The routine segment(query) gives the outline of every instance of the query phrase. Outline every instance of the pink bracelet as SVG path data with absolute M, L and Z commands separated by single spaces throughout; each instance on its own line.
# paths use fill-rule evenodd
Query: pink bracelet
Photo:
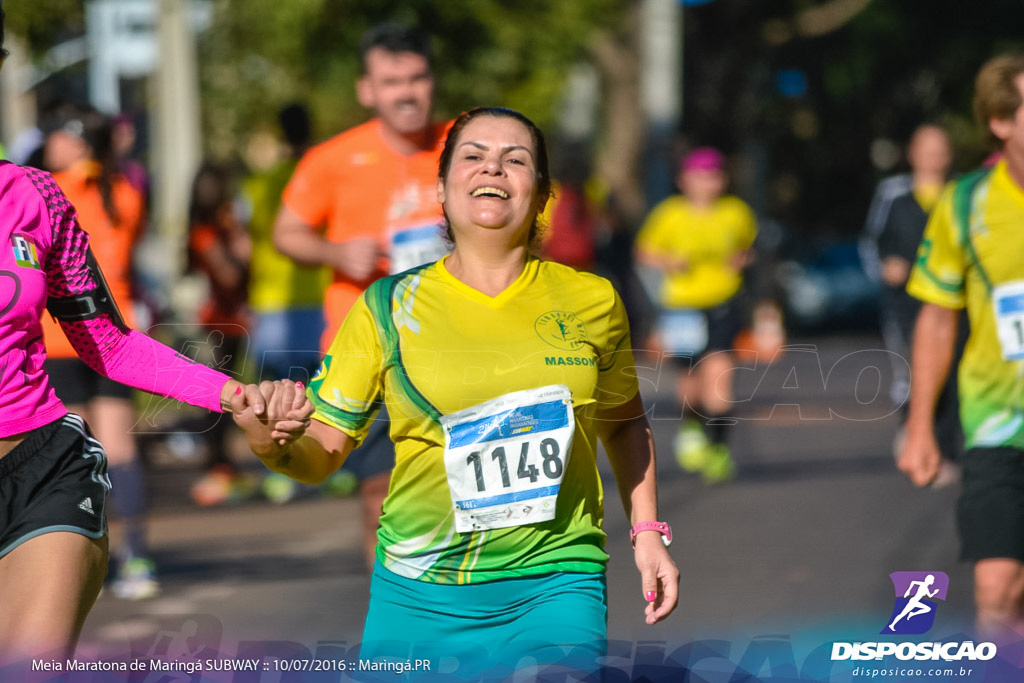
M 645 531 L 657 531 L 661 534 L 663 543 L 667 547 L 672 543 L 672 531 L 670 525 L 664 522 L 652 521 L 646 521 L 635 524 L 630 530 L 630 537 L 632 545 L 635 549 L 635 539 L 638 533 Z

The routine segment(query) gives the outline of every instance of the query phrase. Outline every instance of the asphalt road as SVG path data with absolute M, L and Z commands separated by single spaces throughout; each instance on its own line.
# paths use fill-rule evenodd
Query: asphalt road
M 917 491 L 894 469 L 891 445 L 898 423 L 886 395 L 890 360 L 873 337 L 820 340 L 793 348 L 774 365 L 748 366 L 737 375 L 737 424 L 731 438 L 740 473 L 732 483 L 709 487 L 677 466 L 670 453 L 677 420 L 670 369 L 642 368 L 642 389 L 658 443 L 662 517 L 676 530 L 672 553 L 682 572 L 680 607 L 664 624 L 645 626 L 639 579 L 632 562 L 626 523 L 605 463 L 608 532 L 611 662 L 629 680 L 682 680 L 681 658 L 690 658 L 691 680 L 730 680 L 740 664 L 767 680 L 791 680 L 799 673 L 822 680 L 852 680 L 848 661 L 828 672 L 821 651 L 832 641 L 878 640 L 894 606 L 893 571 L 940 571 L 949 575 L 949 593 L 937 610 L 932 636 L 949 636 L 969 628 L 972 608 L 970 567 L 958 561 L 953 513 L 958 487 Z M 151 467 L 153 553 L 161 574 L 162 592 L 158 598 L 135 602 L 119 600 L 105 591 L 90 616 L 77 656 L 84 659 L 113 660 L 154 655 L 197 657 L 197 644 L 221 657 L 260 656 L 305 659 L 343 655 L 359 643 L 369 584 L 358 545 L 358 505 L 355 499 L 306 498 L 278 506 L 259 499 L 228 508 L 197 508 L 186 495 L 196 465 L 165 459 Z M 264 669 L 260 672 L 208 673 L 190 680 L 297 681 L 294 675 Z M 187 673 L 148 673 L 135 680 L 189 680 Z M 342 673 L 309 680 L 338 680 Z

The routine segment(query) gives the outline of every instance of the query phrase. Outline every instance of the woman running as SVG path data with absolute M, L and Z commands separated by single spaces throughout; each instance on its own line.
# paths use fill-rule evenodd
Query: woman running
M 649 625 L 666 618 L 677 604 L 678 572 L 666 549 L 672 531 L 658 519 L 653 442 L 638 389 L 625 310 L 612 285 L 602 278 L 531 256 L 539 216 L 551 192 L 543 133 L 528 118 L 508 109 L 480 108 L 464 114 L 454 123 L 441 156 L 437 188 L 455 250 L 440 261 L 375 281 L 348 315 L 310 388 L 314 420 L 302 438 L 284 446 L 249 412 L 234 415 L 256 452 L 270 468 L 306 482 L 318 482 L 337 469 L 362 438 L 375 411 L 386 401 L 397 455 L 388 496 L 384 503 L 361 658 L 408 654 L 413 642 L 434 641 L 440 655 L 461 647 L 460 667 L 513 669 L 522 661 L 594 670 L 604 653 L 607 612 L 602 492 L 596 461 L 598 438 L 606 449 L 630 525 Z M 263 383 L 269 418 L 301 417 L 305 398 L 286 385 Z

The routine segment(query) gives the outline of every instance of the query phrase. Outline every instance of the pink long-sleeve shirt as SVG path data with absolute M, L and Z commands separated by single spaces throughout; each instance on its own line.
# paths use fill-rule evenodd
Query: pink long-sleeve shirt
M 48 173 L 0 161 L 0 438 L 24 432 L 52 422 L 68 412 L 51 387 L 44 369 L 45 349 L 40 318 L 45 314 L 46 298 L 76 296 L 97 287 L 97 279 L 85 263 L 89 236 L 79 226 L 74 209 Z M 146 335 L 117 327 L 106 314 L 85 321 L 60 323 L 76 351 L 91 368 L 112 379 L 133 387 L 220 412 L 220 395 L 228 376 L 194 362 Z

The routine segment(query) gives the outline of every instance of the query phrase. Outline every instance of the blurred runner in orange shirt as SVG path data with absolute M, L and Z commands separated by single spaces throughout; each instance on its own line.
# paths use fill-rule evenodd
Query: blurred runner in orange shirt
M 430 40 L 416 30 L 388 22 L 367 30 L 360 44 L 363 72 L 357 83 L 358 101 L 376 115 L 370 121 L 344 132 L 306 152 L 284 192 L 282 206 L 275 223 L 274 238 L 277 249 L 304 265 L 327 265 L 335 272 L 325 295 L 326 328 L 321 338 L 321 349 L 326 352 L 341 323 L 361 292 L 379 277 L 433 261 L 446 254 L 449 248 L 442 229 L 443 213 L 436 194 L 438 160 L 449 124 L 431 122 L 434 88 Z M 359 479 L 364 505 L 364 541 L 368 568 L 373 563 L 377 523 L 394 463 L 394 447 L 387 433 L 388 419 L 383 410 L 363 443 L 344 466 Z

